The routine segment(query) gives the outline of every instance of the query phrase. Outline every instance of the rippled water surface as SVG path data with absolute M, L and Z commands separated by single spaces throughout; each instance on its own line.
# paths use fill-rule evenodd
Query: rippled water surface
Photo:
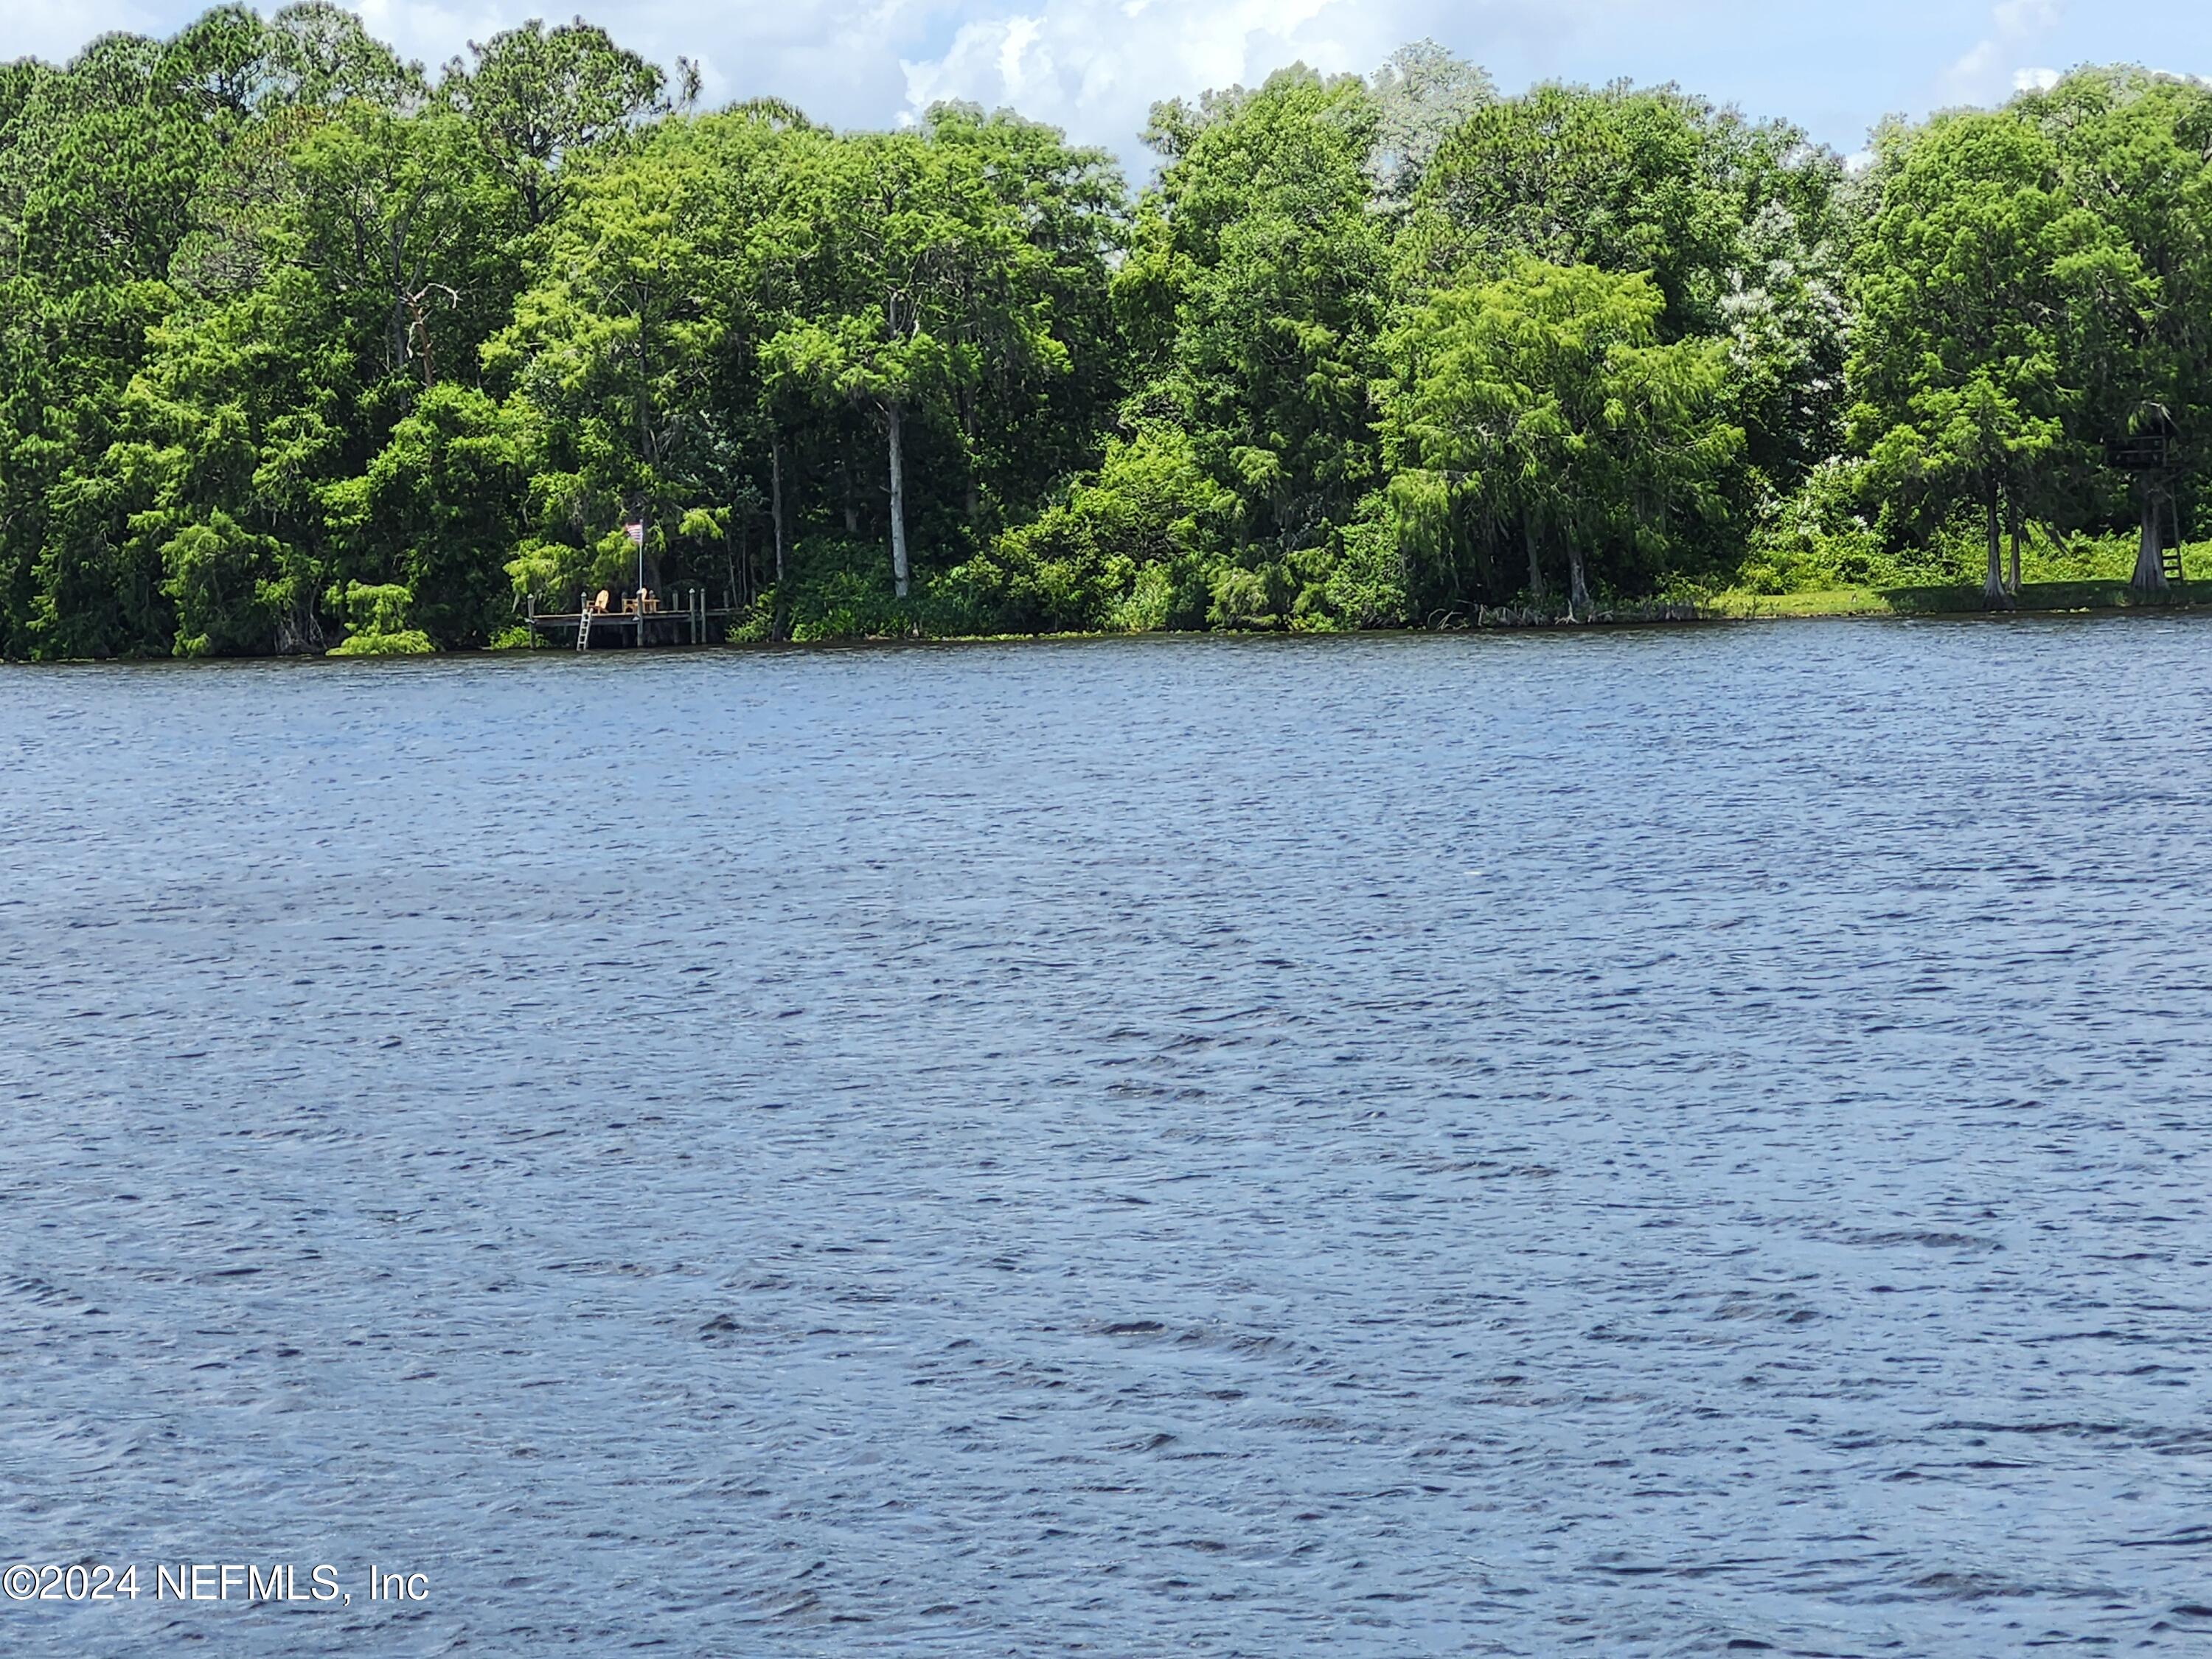
M 2202 1653 L 2212 1640 L 2212 969 L 2205 873 L 2212 806 L 2212 623 L 2176 619 L 1758 627 L 1547 636 L 1240 641 L 1 672 L 0 889 L 0 1553 L 15 1562 L 196 1562 L 335 1565 L 353 1605 L 0 1604 L 0 1650 L 40 1655 L 420 1653 L 918 1654 L 2008 1654 L 2040 1644 Z M 425 1575 L 422 1601 L 367 1602 L 368 1564 Z

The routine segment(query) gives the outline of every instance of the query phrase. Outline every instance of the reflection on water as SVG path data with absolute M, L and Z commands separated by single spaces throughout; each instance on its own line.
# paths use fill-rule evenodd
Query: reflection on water
M 0 672 L 9 874 L 0 887 L 0 1505 L 11 1560 L 326 1563 L 423 1571 L 427 1601 L 344 1608 L 0 1605 L 0 1645 L 35 1655 L 139 1655 L 200 1636 L 228 1652 L 1116 1653 L 2011 1652 L 2043 1641 L 2196 1651 L 2212 1627 L 2212 1453 L 2206 826 L 2212 767 L 2203 623 L 1825 624 L 1513 637 L 1228 641 Z

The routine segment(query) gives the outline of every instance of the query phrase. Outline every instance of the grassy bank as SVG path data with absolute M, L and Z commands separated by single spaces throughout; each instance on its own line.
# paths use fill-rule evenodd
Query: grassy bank
M 1777 595 L 1731 592 L 1713 596 L 1705 607 L 1711 616 L 1740 618 L 1839 617 L 1844 616 L 1903 617 L 1981 613 L 1986 607 L 1979 584 L 1944 584 L 1885 587 L 1853 586 Z M 2129 609 L 2168 609 L 2212 604 L 2212 581 L 2197 580 L 2177 584 L 2170 594 L 2148 595 L 2137 592 L 2123 580 L 2025 582 L 2014 608 L 2022 612 L 2061 613 Z

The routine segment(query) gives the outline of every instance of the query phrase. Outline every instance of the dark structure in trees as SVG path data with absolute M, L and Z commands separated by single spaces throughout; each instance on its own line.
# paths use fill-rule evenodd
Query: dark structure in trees
M 2148 403 L 2140 409 L 2128 434 L 2107 440 L 2105 447 L 2106 466 L 2134 475 L 2141 513 L 2141 540 L 2130 585 L 2146 592 L 2166 591 L 2183 578 L 2180 527 L 2175 492 L 2176 470 L 2182 447 L 2182 435 L 2166 406 Z

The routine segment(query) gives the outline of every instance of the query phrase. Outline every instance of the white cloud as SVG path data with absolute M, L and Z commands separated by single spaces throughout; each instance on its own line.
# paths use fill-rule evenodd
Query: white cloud
M 1989 105 L 1999 102 L 2010 93 L 2056 83 L 2055 71 L 2019 67 L 2026 52 L 2043 41 L 2063 23 L 2062 0 L 2001 0 L 1990 9 L 1987 33 L 1949 67 L 1942 78 L 1942 98 L 1951 104 Z
M 2014 92 L 2048 91 L 2056 86 L 2062 77 L 2059 70 L 2051 68 L 2036 67 L 2015 70 L 2013 79 Z
M 1624 0 L 1575 0 L 1548 5 L 1532 0 L 1032 0 L 1029 8 L 968 17 L 940 51 L 901 58 L 908 118 L 939 100 L 964 99 L 991 107 L 1010 106 L 1064 127 L 1078 140 L 1108 144 L 1128 157 L 1153 100 L 1233 84 L 1255 84 L 1273 70 L 1297 60 L 1326 72 L 1370 70 L 1409 40 L 1433 36 L 1480 62 L 1499 44 L 1540 51 Z
M 1065 127 L 1081 138 L 1126 144 L 1155 99 L 1261 78 L 1273 68 L 1299 58 L 1326 70 L 1371 69 L 1401 40 L 1405 8 L 1342 0 L 1219 0 L 1211 4 L 1160 3 L 1154 0 L 1046 0 L 1036 9 L 964 21 L 942 52 L 902 59 L 907 108 L 916 112 L 939 100 L 961 97 L 990 106 L 1010 105 Z
M 1153 100 L 1259 78 L 1297 58 L 1326 70 L 1370 70 L 1404 40 L 1431 33 L 1480 57 L 1484 38 L 1556 38 L 1570 26 L 1553 15 L 1586 16 L 1634 0 L 781 0 L 775 5 L 731 5 L 718 0 L 341 0 L 358 6 L 373 32 L 434 68 L 489 34 L 534 14 L 558 19 L 579 9 L 627 45 L 666 64 L 683 53 L 701 63 L 708 106 L 768 93 L 791 100 L 815 118 L 847 127 L 906 122 L 938 99 L 970 99 L 990 108 L 1007 105 L 1137 161 L 1136 135 Z M 198 0 L 137 0 L 166 8 Z

